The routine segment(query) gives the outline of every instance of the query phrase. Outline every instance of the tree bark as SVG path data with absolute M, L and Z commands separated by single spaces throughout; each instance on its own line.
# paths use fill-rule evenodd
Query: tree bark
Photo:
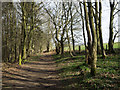
M 85 47 L 87 47 L 86 50 L 87 54 L 86 55 L 86 63 L 88 64 L 90 64 L 91 60 L 90 55 L 91 57 L 91 51 L 92 53 L 91 49 L 92 45 L 91 39 L 91 35 L 90 31 L 89 24 L 88 12 L 86 2 L 86 0 L 85 0 L 83 4 L 84 4 L 84 10 L 85 18 L 86 28 L 88 39 L 88 46 Z M 88 63 L 88 62 L 89 62 L 90 63 Z
M 49 52 L 50 43 L 51 42 L 47 41 L 47 52 Z
M 102 58 L 104 59 L 106 55 L 103 44 L 102 31 L 101 23 L 102 11 L 102 7 L 101 0 L 99 2 L 99 35 L 101 48 L 102 54 Z
M 23 44 L 22 51 L 22 59 L 25 60 L 26 58 L 26 15 L 25 6 L 25 2 L 21 2 L 23 3 L 22 8 L 22 24 L 23 36 L 23 43 L 22 46 Z
M 97 41 L 97 52 L 99 55 L 101 51 L 100 48 L 100 44 L 99 31 L 99 26 L 98 28 L 99 24 L 98 11 L 98 0 L 96 0 L 95 5 L 95 25 L 96 29 Z
M 71 51 L 70 41 L 68 33 L 68 30 L 66 26 L 66 32 L 67 36 L 66 34 L 68 42 L 69 52 L 71 56 L 72 58 L 73 56 L 73 55 Z
M 114 44 L 113 41 L 113 23 L 114 15 L 113 17 L 114 9 L 114 2 L 110 2 L 110 19 L 109 32 L 109 44 L 108 42 L 109 48 L 109 53 L 114 53 L 113 44 Z
M 73 18 L 72 14 L 72 10 L 70 7 L 70 11 L 71 21 L 71 30 L 72 42 L 73 50 L 73 54 L 75 54 L 75 42 L 73 32 Z M 72 1 L 71 3 L 71 7 L 72 7 Z
M 87 50 L 86 40 L 85 35 L 84 25 L 84 21 L 82 9 L 81 3 L 79 2 L 80 9 L 81 13 L 82 22 L 83 34 L 84 41 L 85 51 L 85 63 L 88 64 L 88 54 L 89 54 Z
M 58 43 L 56 43 L 56 54 L 60 54 L 60 44 Z
M 63 41 L 60 42 L 61 46 L 61 54 L 65 53 L 64 52 L 64 46 Z
M 90 54 L 91 52 L 91 75 L 94 76 L 96 75 L 96 68 L 97 54 L 97 40 L 96 31 L 94 26 L 93 13 L 92 3 L 90 2 L 88 2 L 89 18 L 90 25 L 92 36 L 92 46 Z

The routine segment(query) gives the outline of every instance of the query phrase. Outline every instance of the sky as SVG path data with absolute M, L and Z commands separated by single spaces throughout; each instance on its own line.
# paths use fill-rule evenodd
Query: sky
M 109 29 L 110 15 L 110 11 L 109 0 L 102 0 L 102 33 L 103 39 L 103 43 L 108 43 L 109 39 Z M 118 15 L 117 13 L 114 19 L 114 21 L 115 23 L 116 21 L 115 26 L 118 31 Z M 80 43 L 77 44 L 81 44 L 79 45 L 84 44 L 83 39 L 82 40 Z M 115 42 L 118 42 L 118 38 L 117 39 L 116 37 Z M 87 33 L 85 34 L 86 36 L 87 39 Z M 76 32 L 77 34 L 79 33 L 77 32 Z M 120 20 L 120 19 L 119 18 L 119 20 Z M 120 40 L 119 39 L 119 41 L 120 41 Z
M 103 1 L 102 4 L 102 28 L 103 42 L 106 43 L 107 43 L 109 39 L 109 25 L 110 17 L 110 13 L 109 2 Z
M 108 42 L 109 38 L 109 27 L 110 17 L 110 13 L 109 2 L 105 1 L 103 1 L 102 6 L 102 28 L 103 38 L 103 42 L 106 43 Z M 114 22 L 118 21 L 118 16 L 116 15 L 115 19 L 114 17 Z M 118 39 L 116 38 L 115 42 L 118 42 Z M 118 25 L 116 22 L 116 27 L 117 29 L 117 25 Z
M 102 35 L 103 35 L 103 41 L 104 43 L 108 43 L 108 40 L 109 40 L 109 21 L 110 21 L 110 8 L 109 8 L 109 0 L 102 0 Z M 50 0 L 35 0 L 35 1 L 46 1 L 49 2 Z M 116 17 L 114 21 L 118 21 L 118 18 L 116 14 Z M 118 39 L 116 38 L 115 42 L 118 42 Z M 19 0 L 13 0 L 15 2 L 19 1 Z M 116 28 L 118 28 L 116 23 Z M 6 0 L 2 0 L 2 1 L 6 1 Z M 27 0 L 27 1 L 30 1 L 30 0 Z M 9 0 L 7 0 L 8 2 Z M 54 0 L 52 0 L 53 2 Z M 118 2 L 119 0 L 117 0 Z M 33 1 L 31 0 L 31 1 Z M 60 0 L 59 0 L 60 1 Z M 75 1 L 75 0 L 74 0 Z M 94 1 L 94 0 L 93 0 Z

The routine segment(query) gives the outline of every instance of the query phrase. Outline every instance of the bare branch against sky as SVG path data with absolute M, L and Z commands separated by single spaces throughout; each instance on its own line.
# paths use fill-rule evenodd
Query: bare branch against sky
M 102 25 L 103 35 L 103 39 L 104 43 L 107 43 L 108 42 L 109 30 L 109 20 L 110 14 L 109 16 L 110 11 L 109 4 L 109 0 L 102 0 L 102 4 L 103 2 L 102 7 L 103 7 L 102 14 Z M 76 2 L 79 1 L 85 1 L 83 0 L 0 0 L 3 2 L 11 2 L 12 1 L 17 2 L 21 1 L 30 2 L 34 1 L 37 2 L 52 2 L 50 1 L 56 2 L 58 2 L 65 1 L 63 2 L 68 1 Z M 118 30 L 118 25 L 116 25 L 116 29 Z M 118 39 L 116 38 L 115 42 L 118 42 Z M 119 20 L 118 19 L 117 15 L 115 20 Z M 95 0 L 90 0 L 93 1 L 94 3 Z M 120 1 L 120 0 L 114 0 L 116 1 Z M 89 0 L 87 0 L 89 1 L 91 1 Z M 111 1 L 112 1 L 113 0 L 111 0 Z M 120 8 L 120 7 L 119 6 L 119 8 Z M 120 23 L 119 22 L 119 24 L 120 24 Z
M 0 90 L 2 89 L 2 2 L 0 0 Z
M 17 2 L 21 1 L 28 2 L 33 2 L 31 1 L 40 2 L 52 2 L 50 1 L 55 2 L 64 2 L 62 1 L 67 2 L 76 2 L 81 1 L 79 2 L 84 2 L 84 0 L 0 0 L 2 2 L 13 2 L 11 1 Z M 92 1 L 92 2 L 96 2 L 96 0 L 87 0 L 87 2 Z M 110 2 L 108 1 L 112 1 L 114 0 L 105 0 L 103 1 Z M 115 1 L 120 2 L 120 0 L 115 0 Z
M 118 42 L 120 42 L 120 11 L 118 14 L 118 24 L 119 36 L 118 34 L 119 38 L 118 36 Z M 120 1 L 118 4 L 118 8 L 120 9 Z

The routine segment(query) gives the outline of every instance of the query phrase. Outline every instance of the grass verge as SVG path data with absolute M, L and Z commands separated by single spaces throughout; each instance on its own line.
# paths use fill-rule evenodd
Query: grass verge
M 64 88 L 69 89 L 75 88 L 84 89 L 113 89 L 117 90 L 120 89 L 120 79 L 119 75 L 120 73 L 119 66 L 119 62 L 120 56 L 118 54 L 114 55 L 108 55 L 104 60 L 100 58 L 100 54 L 98 57 L 97 64 L 97 73 L 95 77 L 91 77 L 90 72 L 90 67 L 83 62 L 85 62 L 85 58 L 84 55 L 77 55 L 73 57 L 69 57 L 71 56 L 67 53 L 65 53 L 64 56 L 58 55 L 54 55 L 53 57 L 55 58 L 57 65 L 60 69 L 59 70 L 59 74 L 62 79 L 62 81 L 64 84 Z

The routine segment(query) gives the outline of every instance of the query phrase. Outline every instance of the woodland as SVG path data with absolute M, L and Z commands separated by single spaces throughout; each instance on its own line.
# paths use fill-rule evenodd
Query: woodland
M 103 0 L 96 0 L 93 2 L 90 0 L 86 0 L 73 2 L 69 1 L 57 2 L 53 1 L 45 2 L 35 2 L 34 0 L 30 2 L 20 0 L 19 2 L 2 2 L 2 86 L 3 90 L 10 89 L 21 89 L 42 90 L 46 89 L 50 90 L 65 89 L 69 90 L 70 89 L 87 90 L 91 89 L 92 90 L 102 89 L 107 90 L 120 90 L 120 76 L 119 78 L 120 71 L 119 67 L 120 65 L 119 61 L 120 57 L 119 52 L 120 54 L 119 31 L 120 33 L 119 26 L 115 22 L 115 18 L 119 18 L 119 10 L 120 12 L 119 3 L 115 0 L 111 0 L 108 2 L 109 6 L 109 27 L 108 31 L 109 33 L 108 38 L 108 43 L 104 43 L 103 33 L 105 32 L 102 22 L 103 18 Z M 116 38 L 118 41 L 116 42 Z

